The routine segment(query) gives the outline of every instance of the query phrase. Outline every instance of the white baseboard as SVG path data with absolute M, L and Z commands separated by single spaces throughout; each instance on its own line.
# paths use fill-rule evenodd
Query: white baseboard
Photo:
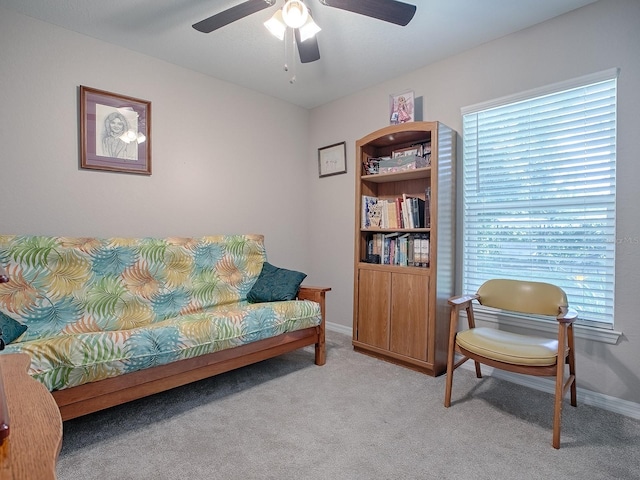
M 577 398 L 578 404 L 582 403 L 600 408 L 635 419 L 640 420 L 640 404 L 580 388 L 578 379 Z M 492 376 L 541 391 L 548 393 L 554 394 L 555 390 L 555 381 L 549 378 L 539 377 L 517 374 L 500 370 L 482 364 L 482 372 L 483 376 Z M 468 361 L 460 367 L 465 369 L 475 371 L 474 365 L 472 361 Z
M 590 405 L 635 419 L 640 420 L 640 404 L 580 388 L 578 379 L 577 398 L 579 403 Z M 485 365 L 482 366 L 483 376 L 488 375 L 551 394 L 555 393 L 555 382 L 549 378 L 538 377 L 516 374 L 496 369 Z M 352 335 L 352 328 L 335 323 L 327 322 L 326 325 L 327 330 L 347 335 Z M 469 361 L 460 367 L 474 371 L 473 362 Z
M 339 333 L 344 334 L 351 336 L 352 334 L 352 327 L 349 327 L 342 325 L 330 322 L 326 322 L 326 329 L 332 331 Z

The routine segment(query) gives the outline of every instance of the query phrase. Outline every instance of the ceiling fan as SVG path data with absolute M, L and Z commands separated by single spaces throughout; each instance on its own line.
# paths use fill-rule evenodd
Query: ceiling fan
M 301 63 L 308 63 L 319 60 L 320 56 L 317 39 L 315 35 L 320 29 L 311 18 L 308 8 L 301 0 L 286 0 L 284 6 L 274 14 L 272 18 L 265 23 L 266 27 L 275 35 L 282 39 L 287 28 L 293 28 Z M 321 4 L 327 6 L 359 14 L 402 26 L 406 26 L 412 19 L 416 10 L 416 6 L 394 0 L 319 0 Z M 209 33 L 252 14 L 274 5 L 277 0 L 248 0 L 194 24 L 193 28 L 204 33 Z

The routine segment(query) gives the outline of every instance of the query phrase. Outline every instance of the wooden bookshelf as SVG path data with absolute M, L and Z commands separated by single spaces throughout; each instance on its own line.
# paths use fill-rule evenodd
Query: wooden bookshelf
M 386 127 L 371 133 L 356 142 L 356 172 L 353 345 L 355 350 L 432 375 L 440 375 L 445 369 L 449 314 L 447 300 L 454 292 L 455 193 L 455 158 L 456 132 L 439 122 L 413 122 Z M 431 200 L 424 205 L 429 209 L 428 224 L 418 216 L 413 218 L 413 225 L 384 224 L 373 211 L 381 201 L 382 211 L 405 197 L 426 200 L 427 190 Z M 396 152 L 409 149 L 420 145 L 419 157 L 414 164 L 403 165 L 393 172 L 369 173 L 372 160 L 378 165 L 389 165 Z M 428 252 L 425 260 L 424 251 L 407 250 L 406 240 L 422 241 L 428 237 Z M 399 201 L 402 207 L 415 212 L 411 207 Z M 384 246 L 376 253 L 381 238 Z M 363 196 L 370 197 L 368 202 L 363 201 Z M 430 146 L 430 158 L 425 161 Z

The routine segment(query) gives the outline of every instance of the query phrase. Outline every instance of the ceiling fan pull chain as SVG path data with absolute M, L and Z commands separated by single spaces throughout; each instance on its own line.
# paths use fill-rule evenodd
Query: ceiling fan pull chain
M 283 56 L 284 60 L 283 64 L 284 71 L 287 72 L 289 71 L 287 52 L 288 48 L 287 47 L 288 43 L 286 38 L 287 34 L 287 31 L 285 31 L 285 37 L 283 43 Z
M 294 84 L 296 81 L 296 57 L 295 59 L 296 42 L 294 33 L 293 29 L 289 28 L 291 41 L 291 47 L 289 50 L 290 57 L 291 63 L 290 61 L 291 66 L 292 74 L 289 81 L 290 84 Z
M 295 38 L 293 34 L 293 29 L 287 28 L 285 32 L 285 35 L 283 43 L 284 62 L 283 69 L 286 73 L 291 71 L 292 76 L 290 78 L 288 82 L 292 84 L 296 82 L 295 65 L 296 67 L 295 52 Z M 291 40 L 288 40 L 290 36 Z
M 284 35 L 283 42 L 283 46 L 284 66 L 284 70 L 285 72 L 289 72 L 290 68 L 289 55 L 289 43 L 288 41 L 289 29 L 287 28 Z

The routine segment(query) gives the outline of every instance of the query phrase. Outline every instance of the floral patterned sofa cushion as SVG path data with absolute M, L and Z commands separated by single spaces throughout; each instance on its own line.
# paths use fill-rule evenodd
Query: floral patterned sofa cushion
M 0 284 L 0 311 L 28 327 L 26 331 L 3 352 L 28 352 L 32 359 L 30 373 L 52 390 L 65 388 L 240 345 L 271 336 L 321 324 L 320 305 L 307 301 L 291 301 L 251 304 L 246 301 L 248 293 L 260 274 L 266 256 L 262 235 L 225 235 L 196 238 L 84 238 L 37 236 L 0 236 L 0 261 L 8 271 L 11 282 Z
M 167 319 L 149 326 L 123 330 L 83 333 L 56 336 L 32 341 L 12 343 L 5 348 L 6 353 L 28 353 L 32 359 L 30 374 L 46 386 L 50 391 L 66 388 L 196 356 L 238 346 L 291 331 L 319 325 L 321 320 L 319 304 L 308 301 L 285 301 L 269 303 L 251 304 L 243 302 L 208 309 Z

